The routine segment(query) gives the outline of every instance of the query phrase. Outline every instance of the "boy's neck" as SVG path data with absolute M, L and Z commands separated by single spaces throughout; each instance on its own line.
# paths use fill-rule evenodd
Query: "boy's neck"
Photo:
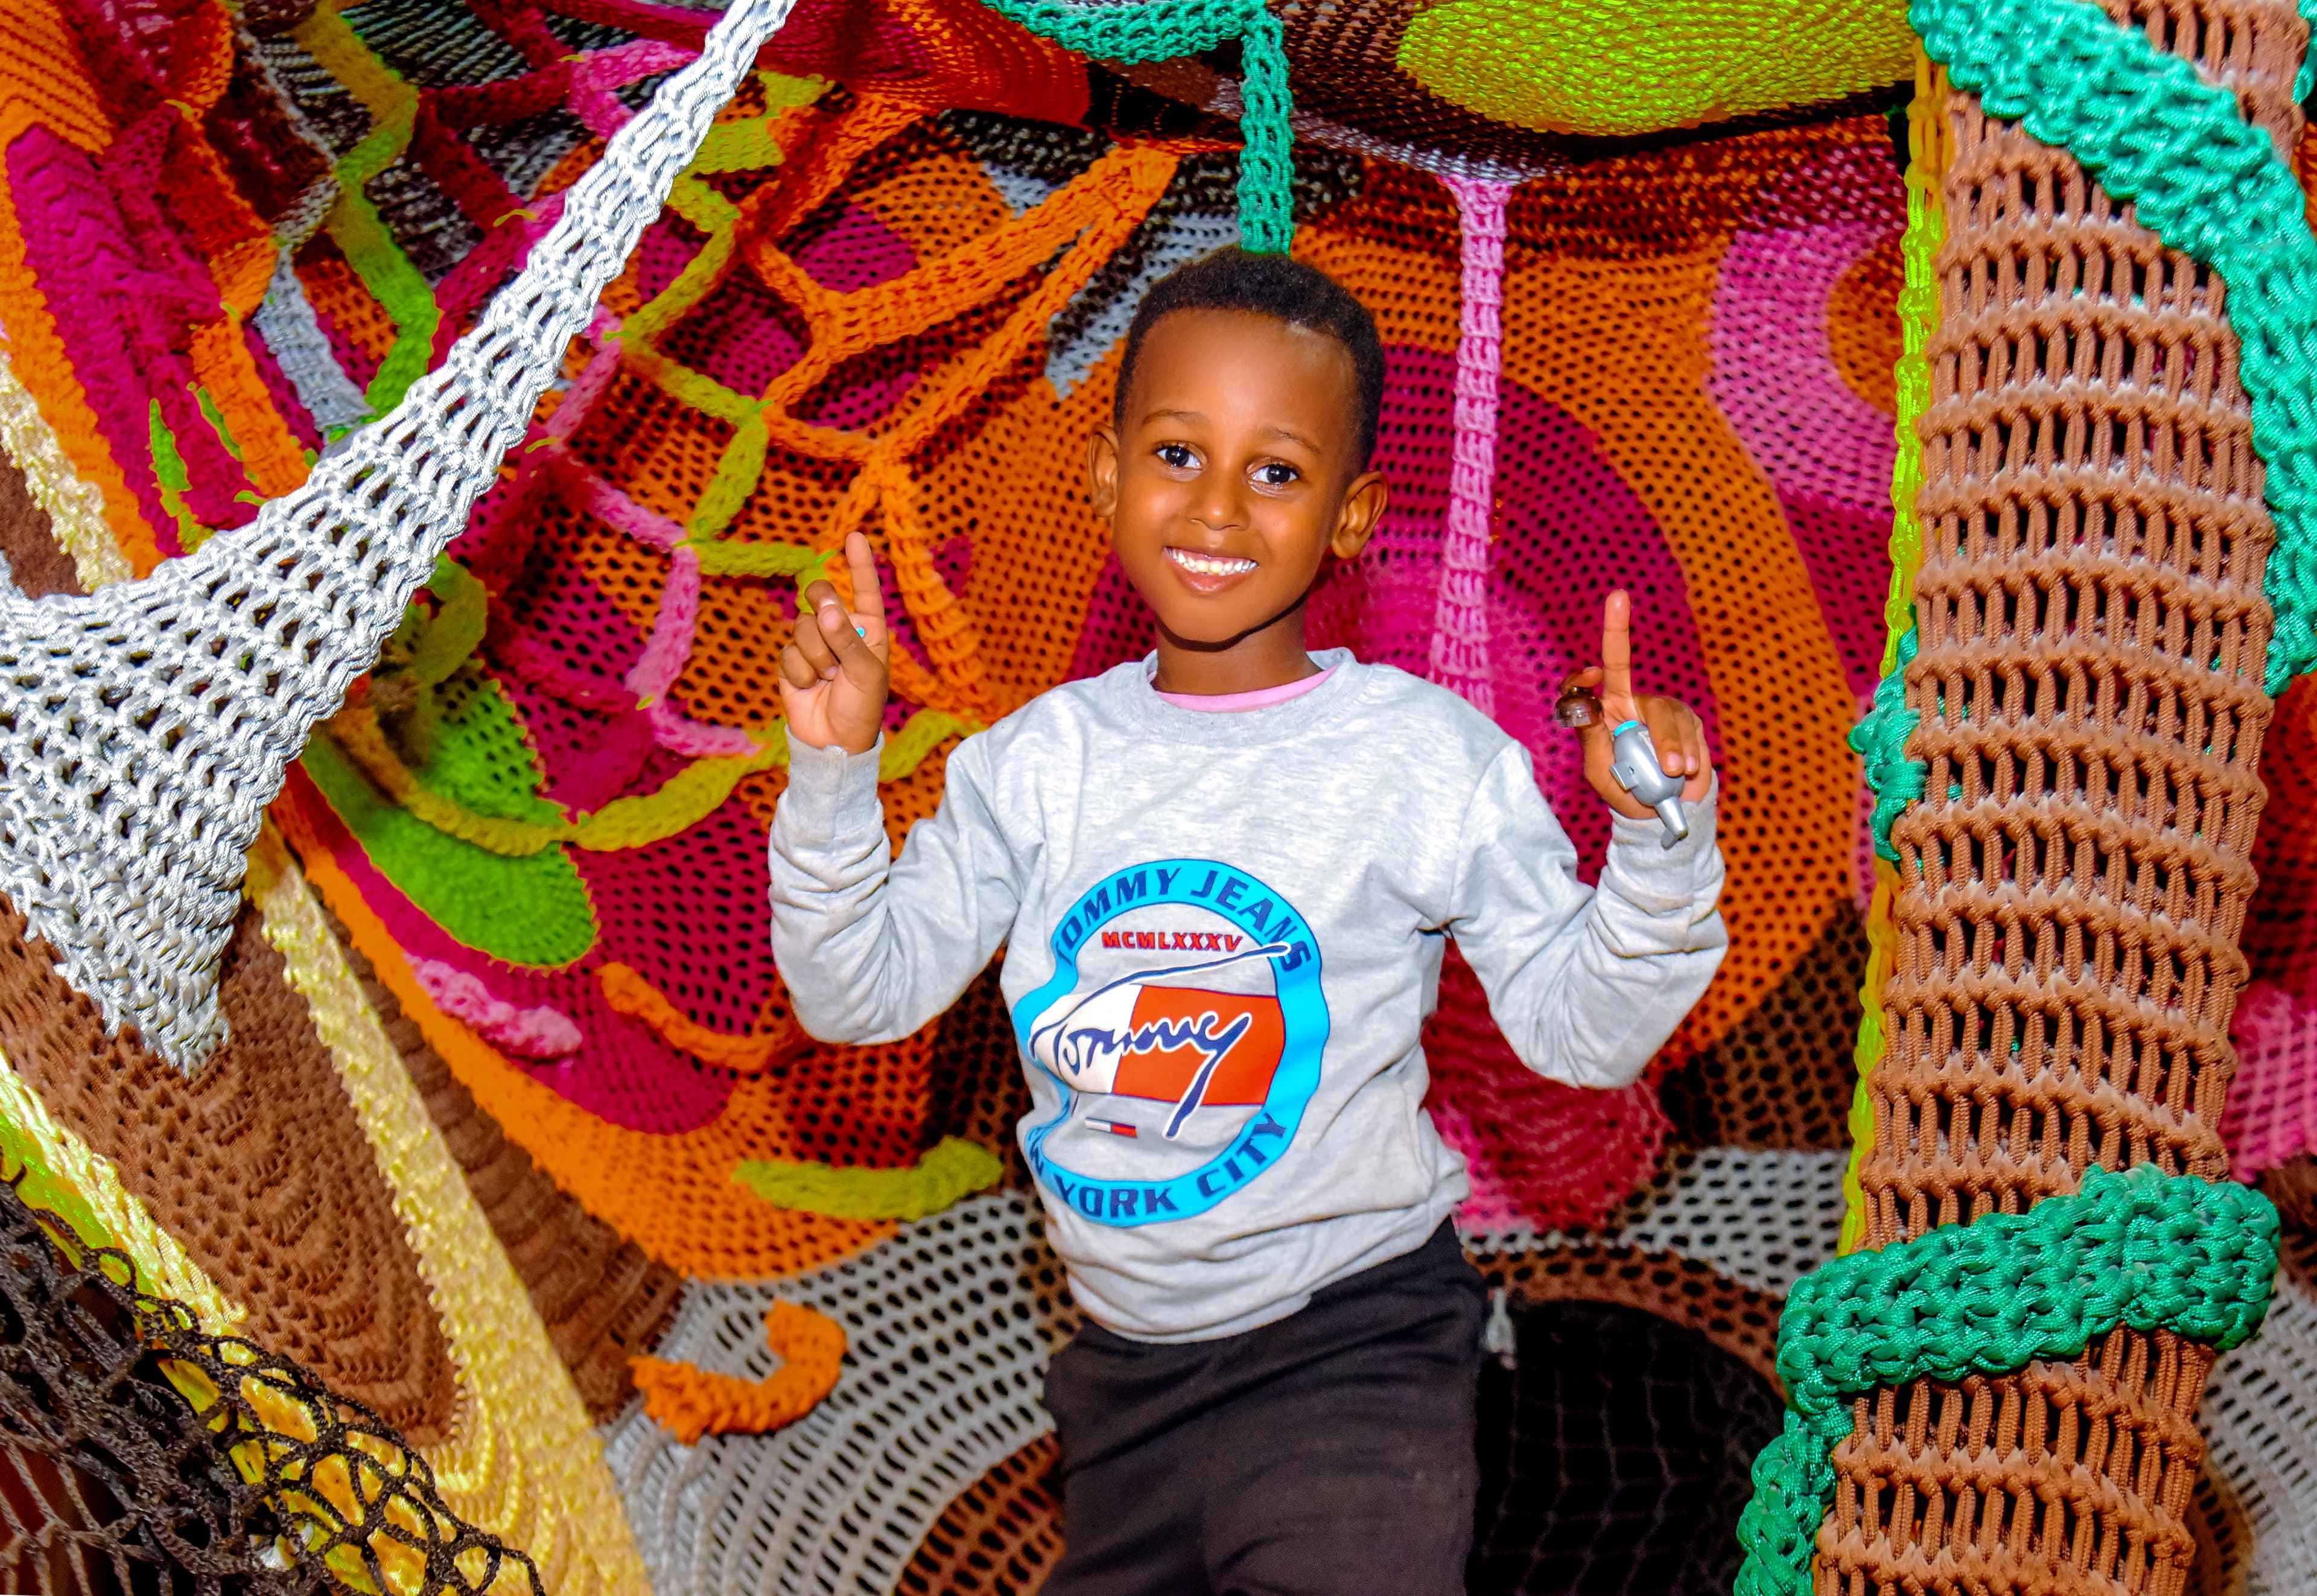
M 1317 674 L 1320 668 L 1310 658 L 1305 642 L 1302 611 L 1300 606 L 1289 615 L 1225 643 L 1211 645 L 1184 641 L 1159 627 L 1153 688 L 1160 692 L 1198 696 L 1216 696 L 1256 692 L 1293 683 Z

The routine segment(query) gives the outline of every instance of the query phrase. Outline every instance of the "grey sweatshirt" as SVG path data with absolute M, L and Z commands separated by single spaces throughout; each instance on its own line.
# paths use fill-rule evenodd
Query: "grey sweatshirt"
M 948 1007 L 1004 944 L 1003 983 L 1034 1102 L 1018 1133 L 1078 1304 L 1105 1328 L 1142 1340 L 1179 1342 L 1238 1333 L 1293 1313 L 1318 1289 L 1419 1245 L 1469 1192 L 1463 1165 L 1422 1110 L 1428 1078 L 1418 1028 L 1435 1006 L 1445 939 L 1453 936 L 1488 992 L 1496 1023 L 1528 1068 L 1571 1085 L 1614 1088 L 1632 1081 L 1706 987 L 1725 946 L 1712 801 L 1693 807 L 1689 838 L 1664 850 L 1658 822 L 1617 820 L 1597 892 L 1576 879 L 1574 850 L 1539 793 L 1526 750 L 1450 691 L 1333 650 L 1315 657 L 1335 671 L 1318 689 L 1266 709 L 1217 714 L 1169 705 L 1152 689 L 1147 660 L 1052 690 L 953 751 L 942 804 L 891 861 L 876 783 L 876 757 L 792 744 L 790 781 L 770 831 L 774 949 L 800 1023 L 822 1040 L 865 1044 L 906 1036 Z

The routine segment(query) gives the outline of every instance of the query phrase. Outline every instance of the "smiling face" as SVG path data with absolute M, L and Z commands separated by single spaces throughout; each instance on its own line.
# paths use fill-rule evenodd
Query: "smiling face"
M 1302 606 L 1328 552 L 1350 559 L 1362 549 L 1384 506 L 1384 484 L 1358 460 L 1358 383 L 1350 354 L 1327 335 L 1255 313 L 1188 309 L 1168 314 L 1150 329 L 1137 358 L 1117 429 L 1102 428 L 1089 446 L 1090 486 L 1096 513 L 1109 520 L 1120 565 L 1158 616 L 1163 675 L 1170 650 L 1239 651 L 1259 675 L 1266 660 L 1302 656 Z

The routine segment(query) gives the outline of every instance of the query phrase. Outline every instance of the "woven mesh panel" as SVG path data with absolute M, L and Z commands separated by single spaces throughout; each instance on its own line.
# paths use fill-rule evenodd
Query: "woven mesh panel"
M 1567 1233 L 1490 1228 L 1467 1232 L 1467 1251 L 1480 1256 L 1534 1252 L 1581 1243 L 1675 1253 L 1709 1266 L 1731 1280 L 1768 1296 L 1783 1296 L 1800 1277 L 1835 1253 L 1843 1212 L 1842 1179 L 1847 1153 L 1712 1148 L 1669 1156 L 1655 1179 L 1597 1231 Z
M 24 920 L 0 894 L 0 1049 L 60 1121 L 112 1162 L 121 1179 L 231 1298 L 251 1310 L 246 1333 L 273 1352 L 295 1359 L 421 1444 L 441 1439 L 450 1428 L 456 1381 L 441 1327 L 377 1163 L 302 998 L 291 989 L 255 909 L 245 909 L 223 964 L 222 1011 L 235 1025 L 234 1041 L 192 1082 L 139 1045 L 135 1030 L 109 1038 L 94 1005 L 65 984 L 45 944 L 27 937 Z
M 2289 1273 L 2282 1278 L 2259 1338 L 2217 1360 L 2206 1383 L 2196 1419 L 2209 1448 L 2209 1469 L 2225 1481 L 2245 1534 L 2234 1551 L 2245 1596 L 2277 1596 L 2317 1590 L 2317 1296 L 2304 1280 Z
M 2227 1032 L 2247 966 L 2235 944 L 2254 879 L 2248 856 L 2263 794 L 2254 772 L 2270 706 L 2259 689 L 2270 618 L 2259 581 L 2272 536 L 2220 281 L 2149 234 L 2074 163 L 1955 94 L 1946 99 L 1945 239 L 1919 509 L 1925 556 L 1914 588 L 1921 651 L 1906 673 L 1908 704 L 1922 716 L 1908 751 L 1928 763 L 1928 794 L 1896 822 L 1898 964 L 1885 990 L 1887 1051 L 1870 1080 L 1876 1139 L 1862 1170 L 1871 1246 L 2071 1188 L 2084 1166 L 2142 1163 L 2216 1179 L 2227 1166 L 2217 1125 L 2233 1060 Z M 1896 1592 L 1935 1578 L 2035 1590 L 2180 1592 L 2196 1556 L 2185 1511 L 2204 1454 L 2192 1418 L 2212 1354 L 2167 1333 L 2100 1338 L 2080 1360 L 1953 1388 L 1926 1383 L 1859 1400 L 1855 1433 L 1836 1450 L 1838 1487 L 1817 1563 L 1821 1590 Z M 2252 113 L 2290 141 L 2298 27 L 2285 6 L 2165 12 L 2157 39 L 2238 84 Z
M 1039 1233 L 1033 1203 L 1016 1192 L 970 1198 L 856 1259 L 774 1287 L 690 1285 L 657 1355 L 720 1373 L 761 1379 L 780 1367 L 763 1340 L 764 1313 L 773 1300 L 796 1301 L 837 1319 L 849 1337 L 845 1369 L 834 1392 L 806 1417 L 767 1437 L 712 1437 L 686 1448 L 635 1407 L 610 1428 L 605 1447 L 648 1567 L 659 1589 L 796 1592 L 893 1589 L 920 1540 L 959 1492 L 1051 1427 L 1036 1399 L 1047 1355 L 1076 1326 L 1057 1266 Z
M 1774 1383 L 1779 1306 L 1794 1280 L 1833 1253 L 1840 1233 L 1845 1153 L 1716 1149 L 1673 1153 L 1653 1181 L 1596 1231 L 1566 1232 L 1503 1229 L 1468 1231 L 1465 1250 L 1492 1286 L 1525 1303 L 1587 1302 L 1633 1307 L 1698 1333 Z M 1484 1408 L 1484 1433 L 1492 1432 L 1498 1412 Z
M 1633 1306 L 1561 1300 L 1514 1312 L 1517 1358 L 1511 1368 L 1492 1358 L 1481 1369 L 1481 1482 L 1466 1588 L 1475 1596 L 1723 1596 L 1740 1559 L 1734 1527 L 1749 1495 L 1752 1458 L 1779 1424 L 1779 1403 L 1767 1379 L 1695 1332 Z
M 600 1421 L 613 1417 L 634 1394 L 629 1359 L 649 1350 L 674 1312 L 681 1279 L 559 1190 L 458 1080 L 339 927 L 340 942 L 350 965 L 519 1277 L 592 1416 Z
M 745 0 L 726 16 L 709 45 L 573 190 L 556 229 L 533 248 L 523 276 L 494 300 L 481 325 L 395 409 L 245 527 L 218 535 L 145 580 L 38 605 L 0 593 L 0 671 L 12 688 L 0 748 L 13 781 L 0 788 L 0 867 L 21 910 L 55 949 L 67 980 L 95 999 L 110 1030 L 138 1024 L 153 1050 L 184 1070 L 204 1062 L 225 1039 L 215 969 L 237 916 L 243 857 L 290 761 L 372 659 L 514 443 L 607 283 L 747 63 L 793 0 Z
M 353 1576 L 411 1595 L 541 1592 L 531 1561 L 454 1517 L 439 1496 L 428 1465 L 368 1410 L 336 1398 L 298 1367 L 244 1341 L 200 1332 L 186 1308 L 129 1288 L 134 1266 L 118 1251 L 83 1249 L 70 1260 L 54 1239 L 64 1228 L 27 1206 L 12 1183 L 0 1182 L 0 1523 L 15 1532 L 0 1551 L 12 1591 L 203 1592 L 346 1590 Z
M 1006 1596 L 1037 1591 L 1060 1559 L 1062 1550 L 1058 1444 L 1050 1435 L 1036 1439 L 986 1473 L 958 1495 L 927 1532 L 895 1589 L 912 1596 Z

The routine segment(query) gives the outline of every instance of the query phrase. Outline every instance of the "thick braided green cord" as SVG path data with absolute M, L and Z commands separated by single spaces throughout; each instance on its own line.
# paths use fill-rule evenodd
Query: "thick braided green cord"
M 2306 103 L 2313 88 L 2317 88 L 2317 54 L 2305 52 L 2303 63 L 2296 75 L 2294 94 L 2296 101 Z M 2304 22 L 2317 33 L 2317 0 L 2299 0 L 2297 11 Z
M 2077 1358 L 2094 1338 L 2116 1329 L 2168 1330 L 2225 1351 L 2251 1338 L 2266 1313 L 2277 1265 L 2277 1215 L 2268 1199 L 2251 1188 L 2141 1167 L 2126 1173 L 2089 1170 L 2077 1194 L 2046 1198 L 2021 1215 L 1990 1215 L 1875 1251 L 1855 1252 L 1826 1263 L 1795 1285 L 1781 1317 L 1777 1366 L 1789 1394 L 1784 1431 L 1759 1456 L 1753 1473 L 1755 1492 L 1737 1530 L 1746 1552 L 1736 1596 L 1802 1596 L 1809 1591 L 1812 1543 L 1835 1488 L 1831 1450 L 1852 1428 L 1849 1401 L 1875 1388 L 2016 1372 L 2034 1361 Z
M 2034 137 L 2071 155 L 2113 195 L 2134 202 L 2140 223 L 2223 278 L 2230 318 L 2241 342 L 2240 376 L 2251 404 L 2254 447 L 2267 466 L 2267 497 L 2278 539 L 2265 580 L 2277 619 L 2265 686 L 2271 695 L 2317 663 L 2317 246 L 2304 215 L 2303 193 L 2267 134 L 2246 122 L 2231 91 L 2203 81 L 2189 62 L 2159 50 L 2138 27 L 2120 27 L 2089 0 L 1912 0 L 1909 15 L 1931 57 L 1946 65 L 1955 85 L 1978 92 L 1990 115 L 2017 120 Z
M 1148 0 L 1140 4 L 1078 4 L 1067 0 L 983 0 L 990 9 L 1065 48 L 1096 58 L 1136 63 L 1167 60 L 1210 49 L 1231 38 L 1242 40 L 1242 154 L 1239 190 L 1241 243 L 1253 253 L 1286 253 L 1293 240 L 1291 99 L 1282 27 L 1262 0 Z
M 1895 863 L 1899 856 L 1890 839 L 1892 824 L 1908 805 L 1923 795 L 1927 780 L 1927 766 L 1906 756 L 1904 746 L 1919 723 L 1920 714 L 1905 702 L 1904 674 L 1920 649 L 1918 630 L 1911 624 L 1895 641 L 1896 663 L 1876 687 L 1871 710 L 1848 736 L 1848 744 L 1864 760 L 1865 779 L 1876 798 L 1870 823 L 1876 855 Z

